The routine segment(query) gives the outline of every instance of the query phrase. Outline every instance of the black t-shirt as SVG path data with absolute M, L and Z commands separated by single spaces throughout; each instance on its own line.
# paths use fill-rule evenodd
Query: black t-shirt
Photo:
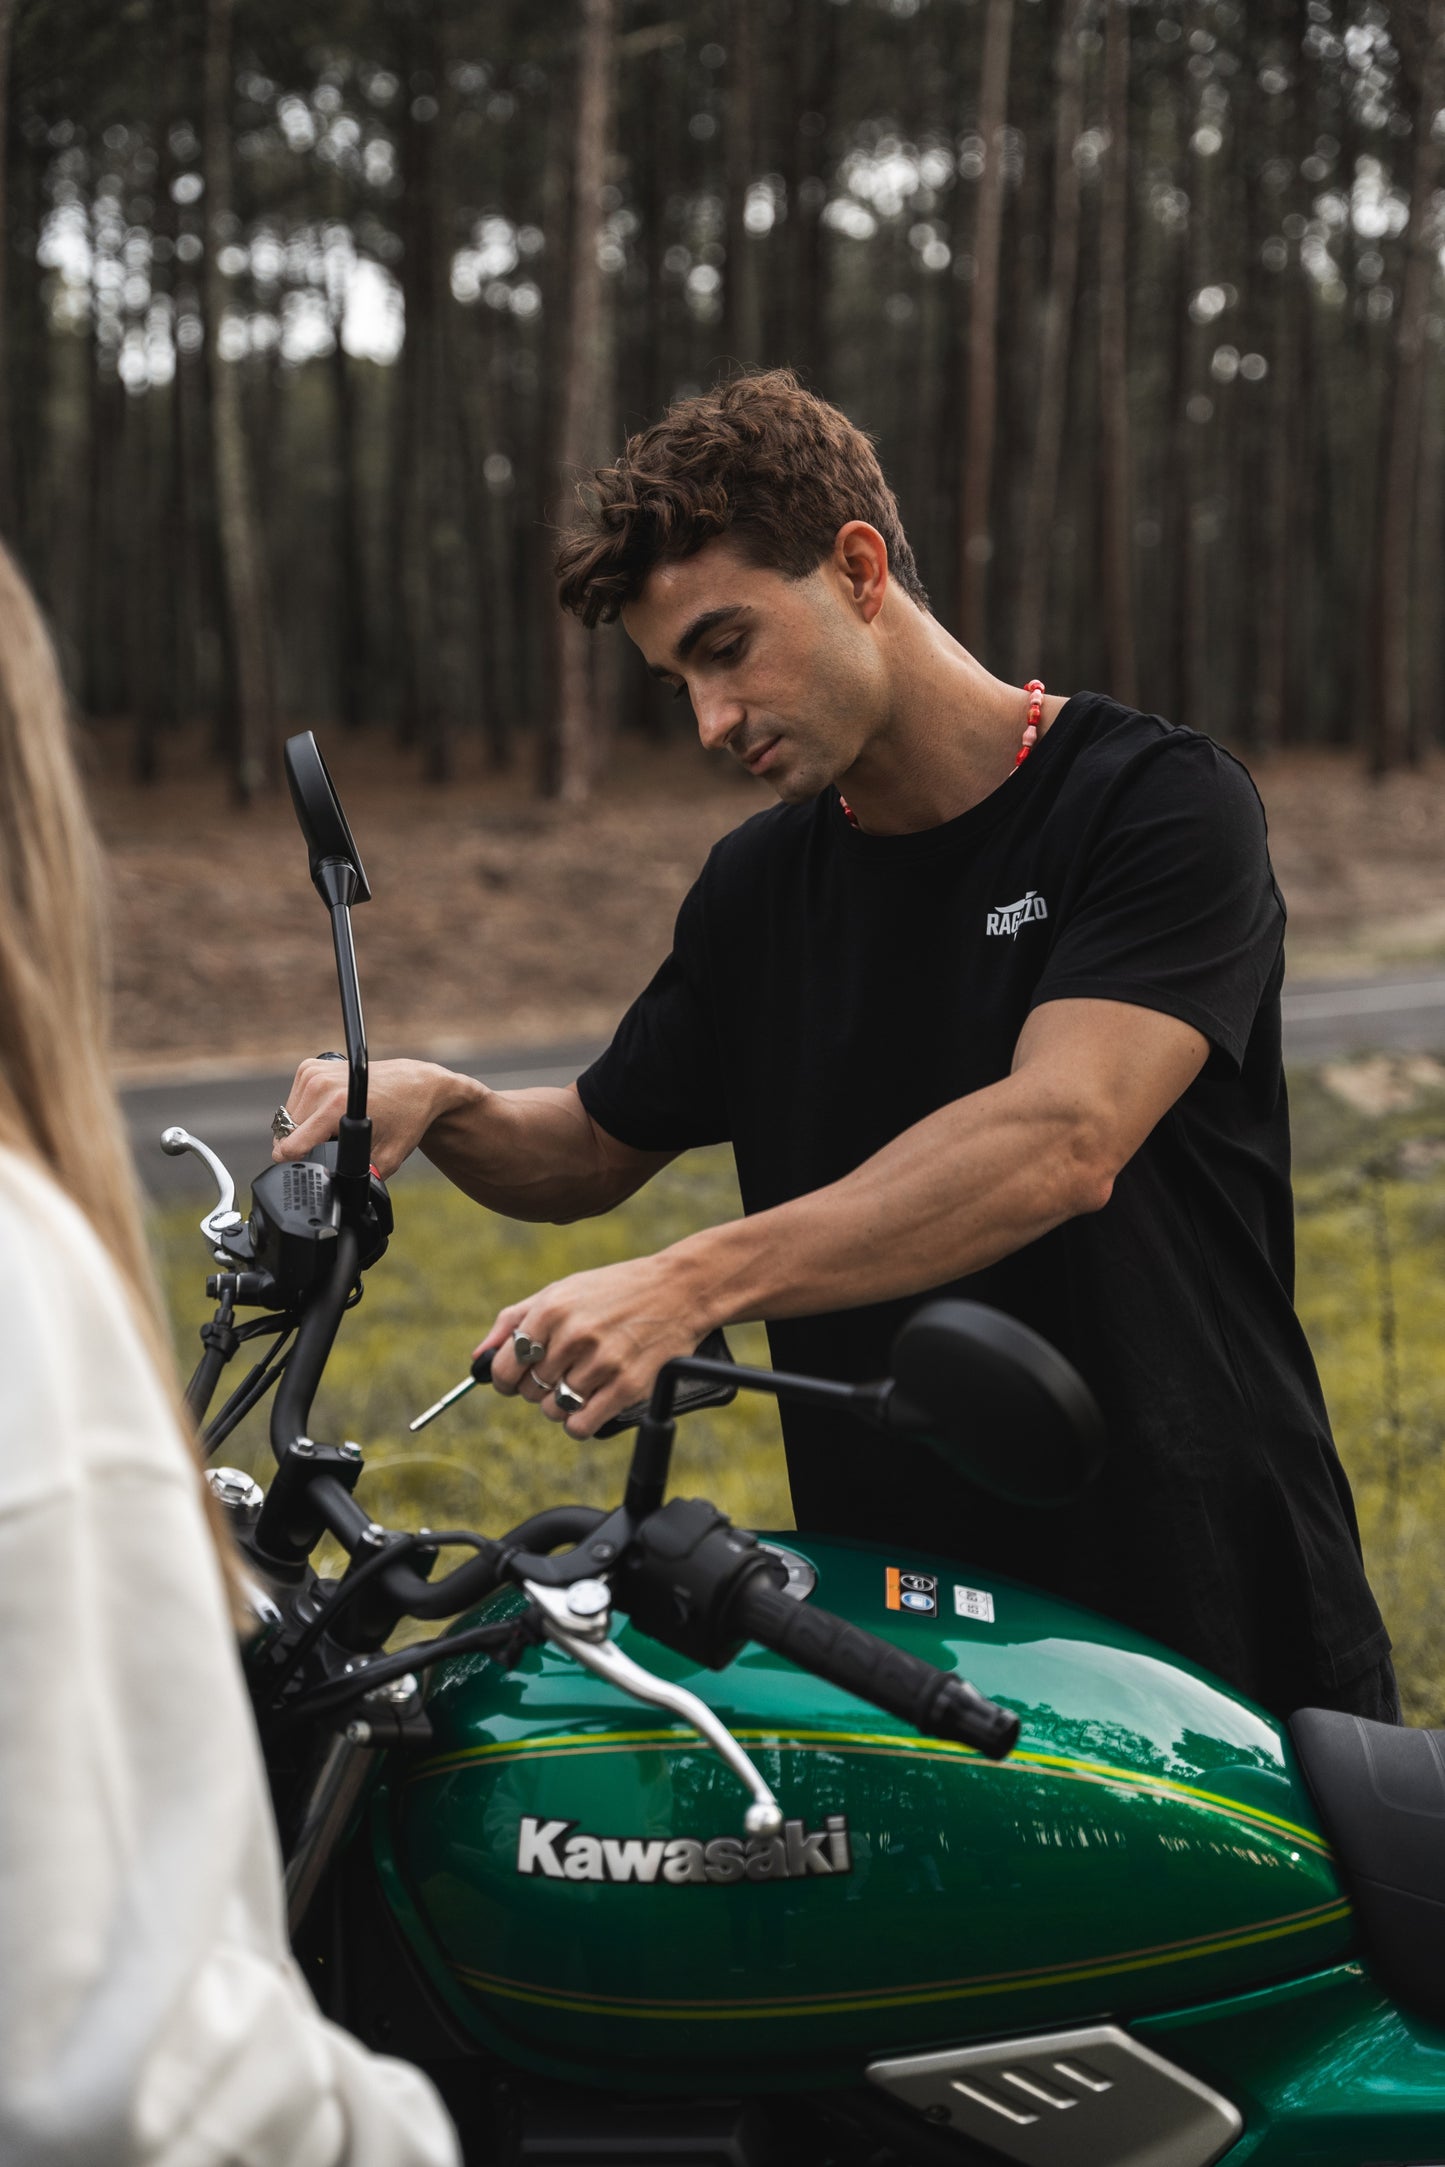
M 837 1180 L 930 1111 L 1006 1076 L 1027 1014 L 1056 998 L 1105 998 L 1165 1012 L 1195 1026 L 1212 1046 L 1203 1071 L 1118 1176 L 1110 1202 L 947 1289 L 1020 1317 L 1060 1348 L 1092 1385 L 1111 1432 L 1107 1468 L 1082 1501 L 1061 1514 L 1010 1506 L 980 1494 L 933 1454 L 831 1413 L 785 1406 L 783 1430 L 799 1527 L 943 1553 L 1052 1589 L 1156 1636 L 1279 1711 L 1310 1702 L 1380 1660 L 1389 1643 L 1363 1572 L 1351 1498 L 1293 1299 L 1293 1227 L 1280 1021 L 1284 908 L 1269 865 L 1262 807 L 1245 769 L 1208 739 L 1087 692 L 1071 698 L 1025 764 L 988 798 L 940 828 L 880 837 L 850 827 L 833 792 L 754 816 L 717 845 L 679 912 L 673 951 L 578 1086 L 588 1113 L 621 1142 L 653 1151 L 732 1141 L 745 1210 L 755 1213 Z M 855 1381 L 886 1375 L 890 1341 L 916 1298 L 768 1325 L 778 1366 Z

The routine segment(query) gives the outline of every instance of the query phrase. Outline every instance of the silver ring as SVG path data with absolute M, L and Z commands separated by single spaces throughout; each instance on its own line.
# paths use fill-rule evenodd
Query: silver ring
M 271 1122 L 270 1129 L 273 1139 L 279 1142 L 294 1132 L 298 1125 L 286 1106 L 282 1104 L 276 1110 Z
M 524 1368 L 529 1368 L 545 1357 L 545 1345 L 531 1338 L 524 1328 L 519 1328 L 514 1332 L 512 1341 L 515 1357 Z
M 584 1398 L 563 1380 L 554 1387 L 557 1406 L 569 1414 L 582 1410 L 586 1403 Z
M 533 1381 L 546 1395 L 556 1391 L 557 1387 L 540 1378 L 535 1369 L 531 1373 Z

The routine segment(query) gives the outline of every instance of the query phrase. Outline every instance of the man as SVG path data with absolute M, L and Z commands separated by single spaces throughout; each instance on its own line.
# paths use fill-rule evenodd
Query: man
M 1269 867 L 1262 810 L 1245 770 L 1208 740 L 1090 694 L 1046 697 L 998 682 L 934 620 L 872 445 L 841 414 L 775 371 L 681 402 L 598 477 L 590 522 L 559 555 L 560 599 L 589 624 L 619 616 L 655 675 L 691 699 L 704 745 L 728 750 L 781 800 L 720 842 L 680 911 L 672 953 L 574 1088 L 501 1094 L 427 1063 L 386 1063 L 371 1072 L 378 1163 L 386 1173 L 417 1147 L 489 1210 L 561 1222 L 611 1209 L 690 1145 L 732 1141 L 746 1216 L 634 1261 L 572 1276 L 505 1307 L 490 1330 L 495 1378 L 585 1437 L 716 1325 L 765 1318 L 778 1365 L 853 1380 L 884 1374 L 896 1325 L 928 1291 L 953 1289 L 1019 1316 L 1060 1347 L 1095 1388 L 1112 1436 L 1105 1474 L 1066 1516 L 983 1499 L 935 1458 L 831 1414 L 785 1407 L 784 1432 L 798 1525 L 966 1559 L 1065 1593 L 1158 1637 L 1281 1713 L 1306 1703 L 1396 1714 L 1388 1640 L 1363 1573 L 1351 1501 L 1292 1299 L 1293 1237 L 1279 1008 L 1284 910 Z M 305 1063 L 290 1102 L 299 1125 L 278 1154 L 300 1156 L 331 1131 L 345 1095 L 330 1064 Z

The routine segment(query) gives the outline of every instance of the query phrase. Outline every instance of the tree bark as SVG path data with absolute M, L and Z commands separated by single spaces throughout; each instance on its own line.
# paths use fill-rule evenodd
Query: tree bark
M 959 636 L 965 646 L 980 653 L 988 644 L 989 566 L 994 550 L 992 519 L 993 455 L 997 416 L 997 361 L 999 262 L 1004 202 L 1003 133 L 1006 119 L 1009 62 L 1014 0 L 988 0 L 984 31 L 977 130 L 984 147 L 974 227 L 975 274 L 970 295 L 964 445 L 960 497 Z
M 1426 385 L 1426 330 L 1433 266 L 1429 237 L 1431 202 L 1441 161 L 1440 140 L 1433 127 L 1445 88 L 1445 0 L 1429 0 L 1413 130 L 1409 218 L 1404 234 L 1405 254 L 1384 419 L 1384 446 L 1376 513 L 1376 544 L 1371 618 L 1373 638 L 1370 711 L 1370 768 L 1377 776 L 1408 757 L 1411 749 L 1411 645 L 1412 543 Z
M 1415 548 L 1414 613 L 1415 652 L 1412 756 L 1418 758 L 1426 749 L 1438 746 L 1445 733 L 1445 625 L 1442 621 L 1441 596 L 1445 581 L 1445 553 L 1442 549 L 1442 520 L 1445 516 L 1445 496 L 1442 492 L 1442 460 L 1445 456 L 1445 417 L 1442 413 L 1441 387 L 1438 375 L 1427 383 L 1421 434 Z
M 1066 0 L 1056 59 L 1055 132 L 1049 282 L 1044 315 L 1036 406 L 1037 415 L 1020 568 L 1020 597 L 1017 620 L 1015 666 L 1020 677 L 1030 677 L 1051 664 L 1045 638 L 1052 533 L 1056 516 L 1067 401 L 1071 336 L 1078 277 L 1080 218 L 1080 185 L 1075 153 L 1083 122 L 1083 63 L 1080 37 L 1090 0 Z
M 338 296 L 332 307 L 333 346 L 329 363 L 333 401 L 336 473 L 335 509 L 337 590 L 334 609 L 338 711 L 343 727 L 353 732 L 365 722 L 364 693 L 368 679 L 365 576 L 361 540 L 361 506 L 357 472 L 356 396 L 351 364 L 342 339 L 342 305 Z
M 0 533 L 14 541 L 17 525 L 17 514 L 11 390 L 12 348 L 10 336 L 8 276 L 14 221 L 8 190 L 10 70 L 16 0 L 0 0 Z
M 226 287 L 217 259 L 233 212 L 231 88 L 234 0 L 207 0 L 204 87 L 203 160 L 207 227 L 205 269 L 208 334 L 213 341 L 212 446 L 223 579 L 223 602 L 230 629 L 230 651 L 235 674 L 235 723 L 232 748 L 232 785 L 239 803 L 247 804 L 273 778 L 276 720 L 272 634 L 259 518 L 243 413 L 240 369 L 220 354 Z
M 559 451 L 561 494 L 567 503 L 586 468 L 596 463 L 601 405 L 599 377 L 606 337 L 604 284 L 597 249 L 597 231 L 614 129 L 616 0 L 581 0 L 581 39 L 573 175 L 573 225 L 570 258 L 567 359 Z M 591 638 L 578 619 L 564 615 L 559 646 L 559 684 L 555 794 L 566 803 L 584 803 L 593 788 L 597 734 Z
M 1132 482 L 1127 372 L 1128 148 L 1129 0 L 1105 0 L 1104 123 L 1108 139 L 1101 178 L 1099 296 L 1101 515 L 1103 610 L 1110 691 L 1122 703 L 1131 707 L 1138 700 L 1132 565 Z
M 756 123 L 759 87 L 756 60 L 754 12 L 757 0 L 729 0 L 727 23 L 728 84 L 725 119 L 726 209 L 723 344 L 727 358 L 748 368 L 758 361 L 760 344 L 760 299 L 754 259 L 755 247 L 745 222 L 747 191 L 754 177 Z
M 1301 398 L 1303 285 L 1306 276 L 1294 245 L 1282 269 L 1275 272 L 1270 317 L 1273 333 L 1268 398 L 1264 522 L 1255 678 L 1254 739 L 1261 751 L 1278 749 L 1291 725 L 1289 706 L 1295 682 L 1291 668 L 1291 621 L 1309 603 L 1302 576 L 1307 567 L 1294 561 L 1299 440 L 1294 417 Z M 1284 204 L 1305 213 L 1296 144 L 1302 134 L 1294 108 L 1303 102 L 1303 88 L 1297 81 L 1290 91 L 1276 94 L 1278 141 L 1294 176 Z M 1294 0 L 1286 0 L 1277 13 L 1285 30 Z
M 815 387 L 823 358 L 826 305 L 826 237 L 821 217 L 826 191 L 822 176 L 827 167 L 827 125 L 834 103 L 840 10 L 828 0 L 798 0 L 797 99 L 790 136 L 787 169 L 787 266 L 786 361 Z

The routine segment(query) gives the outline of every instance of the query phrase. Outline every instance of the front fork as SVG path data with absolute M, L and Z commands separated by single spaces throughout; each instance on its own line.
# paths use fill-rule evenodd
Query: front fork
M 385 1748 L 417 1744 L 430 1736 L 417 1677 L 408 1674 L 365 1696 L 342 1729 L 317 1736 L 300 1768 L 290 1800 L 278 1814 L 285 1862 L 284 1877 L 289 1933 L 294 1941 L 305 1923 L 321 1883 L 353 1827 Z

